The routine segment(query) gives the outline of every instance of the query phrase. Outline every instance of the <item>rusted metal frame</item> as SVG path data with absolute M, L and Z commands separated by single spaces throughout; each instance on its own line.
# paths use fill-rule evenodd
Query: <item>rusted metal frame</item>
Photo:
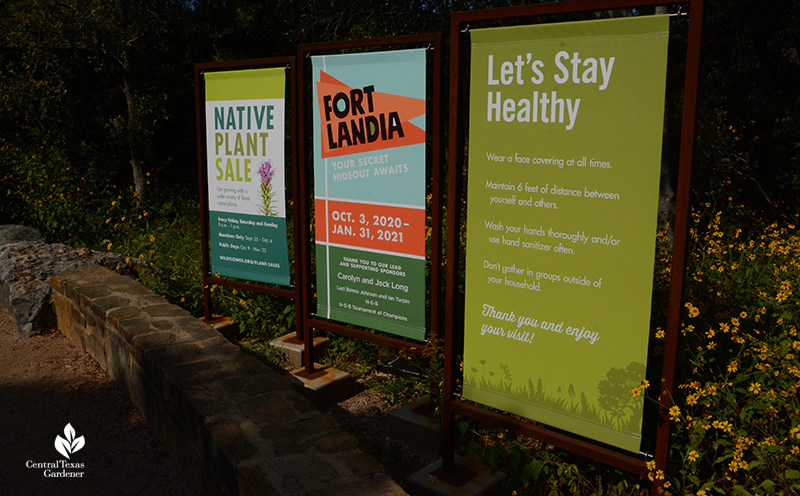
M 208 187 L 208 182 L 206 166 L 205 117 L 205 101 L 200 91 L 204 86 L 202 75 L 207 72 L 219 72 L 227 69 L 273 67 L 289 66 L 290 75 L 289 89 L 294 89 L 293 81 L 295 60 L 294 56 L 268 58 L 195 64 L 195 87 L 198 171 L 199 179 L 199 204 L 201 213 L 202 265 L 202 272 L 204 307 L 204 317 L 207 322 L 213 320 L 213 312 L 210 286 L 215 285 L 224 286 L 290 298 L 297 300 L 297 290 L 266 286 L 237 280 L 231 280 L 223 279 L 210 275 L 209 217 L 207 215 L 207 205 L 206 198 Z M 294 147 L 290 147 L 292 156 L 291 161 L 294 170 Z M 297 249 L 297 238 L 295 238 L 295 253 Z M 296 183 L 295 172 L 292 178 Z M 293 215 L 297 218 L 297 213 L 293 211 Z
M 382 334 L 374 333 L 351 327 L 331 321 L 312 318 L 308 319 L 308 326 L 312 328 L 374 343 L 380 345 L 398 349 L 421 355 L 425 348 L 425 344 L 393 337 Z
M 347 49 L 354 48 L 365 48 L 383 46 L 430 43 L 438 45 L 440 41 L 441 37 L 440 33 L 423 33 L 425 34 L 406 35 L 350 40 L 311 43 L 298 46 L 298 58 L 310 52 Z
M 458 269 L 460 265 L 460 228 L 462 220 L 460 216 L 460 200 L 463 194 L 463 181 L 464 141 L 461 131 L 463 122 L 459 110 L 459 71 L 461 60 L 461 30 L 463 24 L 460 20 L 460 13 L 451 14 L 450 35 L 450 62 L 448 104 L 448 154 L 447 217 L 445 287 L 446 302 L 445 307 L 444 338 L 445 354 L 444 361 L 443 396 L 442 443 L 441 447 L 442 469 L 445 473 L 453 473 L 455 469 L 455 415 L 452 408 L 455 369 L 454 368 L 455 354 L 453 333 L 455 328 L 458 288 Z
M 431 206 L 431 237 L 430 242 L 431 250 L 430 267 L 430 324 L 431 332 L 430 339 L 442 340 L 441 332 L 443 321 L 443 285 L 442 275 L 443 269 L 442 258 L 442 240 L 443 218 L 442 211 L 445 185 L 442 179 L 442 169 L 446 164 L 442 140 L 443 134 L 442 105 L 444 101 L 444 90 L 445 86 L 442 82 L 443 68 L 443 48 L 441 33 L 436 33 L 435 37 L 432 63 L 433 67 L 432 72 L 433 76 L 431 97 L 432 103 L 430 126 L 425 129 L 431 133 L 431 165 L 432 169 L 431 190 L 432 197 Z M 429 378 L 430 384 L 430 396 L 433 403 L 441 400 L 433 394 L 438 392 L 438 386 L 435 382 L 435 378 Z
M 305 59 L 310 52 L 411 44 L 431 44 L 434 50 L 432 95 L 433 103 L 430 129 L 426 128 L 426 133 L 432 133 L 431 167 L 432 171 L 432 246 L 436 247 L 441 241 L 442 218 L 441 213 L 441 194 L 442 188 L 439 169 L 442 162 L 440 111 L 441 83 L 441 35 L 437 33 L 423 34 L 304 44 L 298 45 L 297 54 L 298 65 L 297 88 L 297 108 L 298 124 L 296 132 L 298 155 L 303 162 L 300 166 L 299 191 L 297 200 L 300 204 L 300 218 L 307 222 L 309 218 L 309 186 L 306 158 L 306 111 L 305 84 L 307 75 Z M 305 350 L 313 348 L 313 328 L 347 336 L 406 351 L 421 354 L 424 346 L 414 342 L 360 330 L 330 321 L 319 319 L 311 315 L 310 247 L 311 243 L 309 229 L 301 229 L 300 252 L 302 260 L 296 259 L 296 264 L 301 263 L 302 279 L 298 279 L 303 308 L 301 317 L 299 302 L 297 311 L 298 329 L 302 326 Z M 431 249 L 431 309 L 429 318 L 432 329 L 438 331 L 440 297 L 441 255 L 437 249 Z M 304 353 L 304 371 L 310 375 L 314 370 L 311 353 Z M 314 167 L 312 158 L 310 166 Z
M 664 366 L 659 396 L 659 424 L 656 437 L 655 456 L 656 467 L 666 473 L 667 467 L 670 430 L 668 411 L 672 405 L 673 393 L 675 389 L 675 376 L 681 328 L 681 318 L 686 282 L 686 269 L 688 254 L 692 170 L 696 140 L 696 131 L 702 35 L 704 0 L 692 0 L 690 4 L 690 17 L 686 64 L 677 191 L 670 288 L 667 323 L 665 333 Z M 652 495 L 657 495 L 663 484 L 662 480 L 656 480 L 652 490 Z
M 464 415 L 484 422 L 572 452 L 582 456 L 586 456 L 614 467 L 642 476 L 646 476 L 648 472 L 645 464 L 645 460 L 628 455 L 612 449 L 604 448 L 593 443 L 575 437 L 526 422 L 474 405 L 465 402 L 455 401 L 452 406 L 454 413 Z
M 301 216 L 295 222 L 300 225 L 298 244 L 295 261 L 295 265 L 302 267 L 297 284 L 300 299 L 296 306 L 296 317 L 298 328 L 297 337 L 303 340 L 305 350 L 313 350 L 313 334 L 308 325 L 310 314 L 311 299 L 310 264 L 310 216 L 308 183 L 308 168 L 313 165 L 313 160 L 307 161 L 305 124 L 306 112 L 305 84 L 306 78 L 306 65 L 304 45 L 298 45 L 297 51 L 296 106 L 296 115 L 297 122 L 295 138 L 298 157 L 298 196 L 295 200 Z M 306 352 L 303 357 L 303 366 L 306 374 L 311 374 L 314 370 L 312 353 Z
M 463 139 L 460 135 L 463 122 L 458 111 L 461 39 L 461 32 L 471 22 L 485 22 L 513 18 L 536 17 L 553 14 L 576 13 L 602 10 L 665 5 L 661 0 L 608 0 L 604 1 L 576 0 L 571 2 L 551 3 L 456 13 L 451 16 L 450 105 L 449 134 L 448 234 L 446 281 L 447 299 L 445 321 L 445 368 L 443 413 L 442 468 L 446 473 L 454 470 L 455 463 L 454 414 L 460 413 L 569 450 L 638 475 L 644 475 L 648 472 L 641 458 L 624 454 L 544 428 L 537 427 L 474 405 L 454 401 L 453 390 L 455 371 L 453 341 L 456 305 L 455 297 L 458 293 L 459 237 L 461 221 L 458 200 L 463 196 L 463 184 L 460 164 L 464 164 Z M 685 78 L 685 90 L 675 235 L 664 362 L 662 377 L 662 419 L 669 404 L 664 403 L 663 395 L 669 397 L 674 389 L 674 376 L 680 327 L 680 313 L 685 285 L 685 272 L 691 175 L 694 148 L 700 49 L 703 0 L 688 0 L 672 4 L 689 4 L 691 19 Z M 659 424 L 656 446 L 656 465 L 665 469 L 669 445 L 669 423 L 665 420 Z M 653 495 L 657 493 L 661 486 L 660 482 L 652 485 Z
M 205 147 L 205 123 L 204 100 L 201 95 L 202 79 L 201 75 L 202 69 L 200 64 L 195 64 L 195 88 L 196 132 L 199 187 L 199 203 L 201 219 L 201 245 L 204 307 L 204 318 L 208 323 L 213 317 L 213 310 L 211 306 L 210 290 L 204 279 L 210 270 L 209 258 L 208 225 L 207 207 L 205 197 L 207 193 L 207 177 Z
M 232 280 L 224 279 L 213 276 L 206 276 L 204 279 L 204 285 L 212 285 L 225 286 L 237 289 L 271 294 L 277 296 L 289 298 L 295 298 L 295 291 L 292 289 L 286 289 L 278 287 L 274 287 L 264 286 L 239 280 Z
M 290 101 L 291 105 L 291 128 L 292 132 L 291 143 L 291 160 L 293 188 L 292 210 L 293 220 L 293 241 L 295 274 L 293 293 L 295 304 L 295 326 L 296 338 L 304 341 L 304 328 L 302 320 L 298 317 L 304 313 L 303 286 L 304 275 L 308 267 L 303 263 L 305 259 L 300 257 L 301 233 L 306 225 L 301 216 L 301 183 L 305 178 L 299 165 L 302 161 L 299 157 L 298 145 L 299 129 L 297 104 L 300 99 L 297 82 L 298 65 L 302 66 L 302 62 L 292 56 L 289 87 L 291 91 Z
M 196 69 L 202 72 L 218 71 L 226 69 L 243 68 L 280 67 L 278 66 L 293 66 L 295 60 L 294 56 L 283 56 L 281 57 L 260 58 L 252 59 L 244 59 L 240 60 L 202 63 L 195 64 Z
M 674 1 L 654 0 L 571 0 L 569 1 L 542 3 L 482 10 L 453 13 L 451 19 L 455 19 L 463 27 L 470 22 L 478 22 L 497 21 L 511 18 L 516 19 L 538 17 L 557 14 L 572 14 L 607 10 L 687 4 L 692 3 L 697 0 Z
M 442 144 L 442 112 L 441 103 L 443 99 L 442 68 L 442 46 L 440 33 L 433 33 L 433 55 L 432 103 L 430 127 L 425 130 L 431 134 L 431 166 L 432 170 L 431 189 L 432 198 L 431 205 L 431 268 L 430 283 L 431 287 L 430 320 L 431 331 L 440 339 L 442 300 L 442 256 L 441 252 L 443 220 L 442 213 L 442 201 L 444 197 L 444 184 L 442 180 L 442 169 L 445 165 L 444 154 L 444 148 Z

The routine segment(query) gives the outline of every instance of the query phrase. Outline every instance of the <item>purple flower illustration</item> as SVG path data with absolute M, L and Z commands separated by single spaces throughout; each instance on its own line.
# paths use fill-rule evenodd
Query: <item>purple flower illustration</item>
M 272 180 L 276 170 L 272 167 L 271 159 L 259 165 L 258 172 L 261 178 L 261 191 L 262 205 L 258 206 L 261 213 L 267 216 L 277 216 L 278 212 L 273 208 L 274 192 L 272 188 Z

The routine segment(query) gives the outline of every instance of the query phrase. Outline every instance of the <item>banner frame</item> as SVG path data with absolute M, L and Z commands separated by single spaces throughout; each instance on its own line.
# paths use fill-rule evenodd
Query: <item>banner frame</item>
M 299 303 L 298 292 L 299 267 L 295 261 L 293 285 L 288 287 L 263 283 L 249 282 L 243 279 L 215 277 L 211 272 L 209 212 L 207 203 L 208 187 L 207 154 L 204 84 L 204 73 L 238 70 L 272 68 L 285 68 L 287 93 L 285 99 L 287 107 L 283 122 L 291 124 L 285 129 L 292 132 L 284 152 L 289 159 L 284 162 L 286 168 L 291 168 L 292 194 L 294 199 L 298 197 L 298 180 L 296 162 L 296 97 L 295 91 L 296 83 L 295 56 L 278 57 L 238 60 L 195 64 L 195 94 L 197 133 L 197 146 L 202 248 L 202 274 L 205 322 L 212 323 L 220 318 L 213 311 L 210 288 L 215 285 L 256 292 L 292 299 Z M 297 202 L 293 202 L 291 214 L 294 221 L 293 230 L 295 259 L 298 252 L 298 238 L 301 227 L 297 221 L 300 217 Z
M 469 60 L 462 49 L 471 23 L 494 22 L 512 18 L 530 21 L 551 15 L 588 13 L 606 10 L 662 6 L 665 2 L 650 0 L 574 0 L 570 1 L 455 13 L 451 15 L 450 32 L 450 61 L 449 104 L 448 167 L 447 209 L 451 212 L 447 228 L 447 261 L 445 289 L 447 295 L 445 321 L 445 369 L 442 436 L 442 468 L 433 474 L 445 481 L 462 479 L 464 470 L 455 465 L 455 414 L 463 415 L 558 447 L 643 477 L 648 475 L 647 460 L 654 460 L 658 469 L 666 470 L 669 445 L 670 422 L 668 413 L 675 384 L 675 371 L 680 330 L 680 316 L 685 286 L 692 166 L 696 136 L 696 117 L 704 0 L 689 0 L 665 5 L 689 5 L 689 30 L 684 78 L 684 92 L 670 288 L 658 418 L 659 418 L 654 454 L 637 456 L 565 433 L 536 425 L 462 400 L 454 394 L 458 375 L 456 359 L 456 340 L 463 341 L 463 305 L 458 301 L 459 233 L 463 221 L 460 217 L 459 203 L 464 194 L 463 175 L 465 132 L 468 116 L 456 111 L 465 97 L 463 78 L 469 71 Z M 657 495 L 663 481 L 655 480 L 652 486 L 652 494 Z
M 361 49 L 389 47 L 426 47 L 432 50 L 432 60 L 427 69 L 432 76 L 430 97 L 431 109 L 426 132 L 430 137 L 430 163 L 426 164 L 432 172 L 431 247 L 439 247 L 442 242 L 442 210 L 443 186 L 440 170 L 444 163 L 444 148 L 441 144 L 441 105 L 444 86 L 441 81 L 442 67 L 441 33 L 427 33 L 423 34 L 300 44 L 297 49 L 297 103 L 298 126 L 297 137 L 297 148 L 300 159 L 299 175 L 300 191 L 300 217 L 306 224 L 310 222 L 310 202 L 314 200 L 310 195 L 309 186 L 313 177 L 313 159 L 307 129 L 311 128 L 307 118 L 313 120 L 310 113 L 312 96 L 309 65 L 311 55 L 321 52 L 336 53 Z M 302 279 L 298 279 L 299 297 L 302 304 L 298 304 L 298 326 L 303 328 L 302 334 L 306 349 L 311 349 L 314 329 L 330 332 L 421 355 L 426 344 L 376 332 L 370 332 L 312 315 L 312 299 L 310 274 L 311 252 L 312 246 L 309 229 L 302 229 L 297 261 L 303 263 Z M 442 304 L 441 285 L 442 275 L 440 250 L 432 249 L 431 254 L 431 303 L 428 323 L 432 332 L 438 333 Z M 304 356 L 304 374 L 314 374 L 314 363 L 307 352 Z

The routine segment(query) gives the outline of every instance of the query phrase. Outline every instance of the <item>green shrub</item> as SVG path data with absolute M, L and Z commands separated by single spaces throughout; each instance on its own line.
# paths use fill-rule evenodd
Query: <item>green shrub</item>
M 3 171 L 0 177 L 0 189 L 6 198 L 0 204 L 0 218 L 3 222 L 22 224 L 37 228 L 50 239 L 60 240 L 91 237 L 100 229 L 102 205 L 112 196 L 108 186 L 108 175 L 101 174 L 102 168 L 94 168 L 91 163 L 81 167 L 73 164 L 67 154 L 65 144 L 58 141 L 52 142 L 45 140 L 38 146 L 22 146 L 0 138 L 0 161 L 3 165 Z
M 800 238 L 790 218 L 768 223 L 747 214 L 743 207 L 714 209 L 709 201 L 702 211 L 693 214 L 692 244 L 681 351 L 678 366 L 680 383 L 670 415 L 675 425 L 666 487 L 684 494 L 798 494 L 800 487 L 800 399 L 797 393 L 800 386 L 800 339 L 797 335 L 798 296 L 797 287 L 800 277 Z M 651 477 L 658 476 L 663 468 L 651 466 Z M 656 338 L 663 338 L 663 329 L 654 330 Z

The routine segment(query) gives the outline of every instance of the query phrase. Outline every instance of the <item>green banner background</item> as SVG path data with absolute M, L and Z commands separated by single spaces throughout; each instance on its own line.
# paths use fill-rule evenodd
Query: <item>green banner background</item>
M 465 318 L 464 397 L 635 452 L 640 449 L 642 401 L 630 392 L 645 376 L 652 283 L 666 71 L 668 17 L 647 17 L 476 30 L 472 32 L 469 167 Z
M 423 340 L 426 316 L 425 311 L 418 311 L 420 301 L 425 301 L 425 287 L 417 282 L 424 279 L 425 261 L 377 252 L 363 251 L 331 246 L 317 245 L 315 254 L 319 267 L 330 267 L 330 288 L 336 295 L 329 310 L 325 300 L 318 300 L 318 313 L 325 314 L 330 311 L 330 318 L 366 327 L 378 329 L 411 339 Z M 317 272 L 318 287 L 326 287 L 328 274 L 324 269 Z
M 267 217 L 256 215 L 223 213 L 211 211 L 210 216 L 210 236 L 212 259 L 212 270 L 231 277 L 289 286 L 290 282 L 286 230 L 286 220 L 281 217 Z

